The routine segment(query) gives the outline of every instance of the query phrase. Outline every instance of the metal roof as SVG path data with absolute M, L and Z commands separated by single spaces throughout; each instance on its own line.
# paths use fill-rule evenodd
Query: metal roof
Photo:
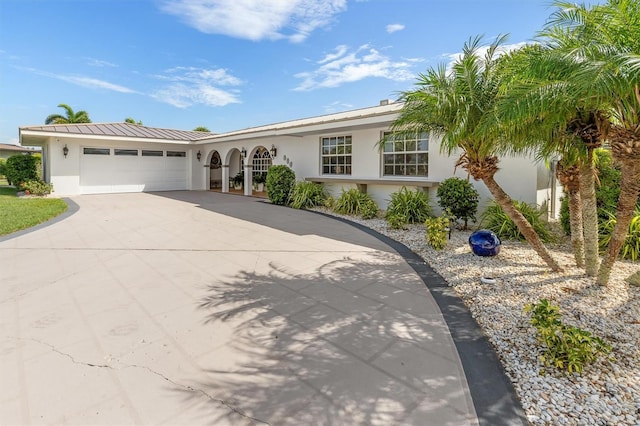
M 27 148 L 22 146 L 9 144 L 0 143 L 0 150 L 8 151 L 25 152 L 37 152 L 32 148 Z
M 391 102 L 376 106 L 313 117 L 294 120 L 250 128 L 211 135 L 209 136 L 214 139 L 270 131 L 285 131 L 309 126 L 343 122 L 350 120 L 366 118 L 381 117 L 399 112 L 404 103 L 396 102 Z
M 112 136 L 148 139 L 176 140 L 185 141 L 195 141 L 212 137 L 215 133 L 157 128 L 123 122 L 117 123 L 93 123 L 71 124 L 62 124 L 20 127 L 20 131 L 27 131 L 53 133 L 68 134 L 75 134 L 97 136 Z

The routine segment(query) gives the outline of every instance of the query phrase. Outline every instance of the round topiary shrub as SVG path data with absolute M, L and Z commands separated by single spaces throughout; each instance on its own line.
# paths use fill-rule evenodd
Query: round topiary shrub
M 273 204 L 286 205 L 288 204 L 290 194 L 295 184 L 295 174 L 292 169 L 291 169 L 285 165 L 278 165 L 269 167 L 266 178 L 266 185 L 267 195 Z
M 471 220 L 476 221 L 475 215 L 477 211 L 479 199 L 478 191 L 474 188 L 472 184 L 463 179 L 453 177 L 444 180 L 438 187 L 437 192 L 438 204 L 444 211 L 448 210 L 455 219 L 464 221 L 464 229 L 467 229 L 468 221 Z
M 10 181 L 13 185 L 18 186 L 27 181 L 38 180 L 38 165 L 39 159 L 31 155 L 17 154 L 19 155 L 14 155 L 8 158 L 5 164 L 5 175 L 8 181 Z

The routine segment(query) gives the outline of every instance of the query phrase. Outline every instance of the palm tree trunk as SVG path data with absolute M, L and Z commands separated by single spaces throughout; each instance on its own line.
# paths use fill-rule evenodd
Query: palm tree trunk
M 582 209 L 582 204 L 580 192 L 580 168 L 576 165 L 571 165 L 567 166 L 563 161 L 557 162 L 556 175 L 567 193 L 569 209 L 570 227 L 571 240 L 576 266 L 580 267 L 584 267 L 585 249 Z
M 484 174 L 481 178 L 498 204 L 503 210 L 513 221 L 522 235 L 524 236 L 526 240 L 536 252 L 554 272 L 560 272 L 563 270 L 548 251 L 531 225 L 526 219 L 515 207 L 509 196 L 494 179 L 493 175 Z
M 581 268 L 585 266 L 585 245 L 583 223 L 583 217 L 581 196 L 579 191 L 573 191 L 568 193 L 571 236 L 571 240 L 576 266 Z
M 585 246 L 585 269 L 587 276 L 596 276 L 600 263 L 598 247 L 598 226 L 597 205 L 595 189 L 595 178 L 593 160 L 593 149 L 589 149 L 587 159 L 580 169 L 580 193 L 582 204 L 582 216 Z
M 621 172 L 620 192 L 616 214 L 616 221 L 603 263 L 600 267 L 596 281 L 600 285 L 607 285 L 609 281 L 611 271 L 615 262 L 618 257 L 623 244 L 627 236 L 630 223 L 633 217 L 635 208 L 640 194 L 640 160 L 626 158 L 621 160 Z

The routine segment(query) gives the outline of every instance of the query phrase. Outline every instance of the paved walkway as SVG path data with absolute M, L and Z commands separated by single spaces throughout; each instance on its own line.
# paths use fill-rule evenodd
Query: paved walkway
M 205 192 L 175 192 L 171 193 L 80 196 L 72 199 L 72 214 L 36 230 L 0 240 L 0 424 L 254 424 L 333 425 L 376 424 L 456 425 L 519 422 L 512 395 L 500 389 L 478 389 L 479 377 L 469 387 L 459 355 L 441 311 L 419 274 L 398 252 L 379 239 L 345 223 L 318 214 L 279 207 L 245 197 Z M 487 360 L 477 353 L 480 370 L 497 371 L 495 357 Z M 486 401 L 475 395 L 497 393 Z

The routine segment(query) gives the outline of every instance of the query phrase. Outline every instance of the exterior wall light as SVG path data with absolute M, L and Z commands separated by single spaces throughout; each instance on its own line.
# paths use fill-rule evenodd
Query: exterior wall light
M 64 158 L 66 158 L 69 152 L 69 150 L 66 144 L 65 144 L 62 151 L 63 151 Z
M 196 155 L 197 160 L 200 162 L 202 155 L 200 150 L 199 150 Z
M 277 152 L 277 148 L 272 144 L 270 151 L 271 159 L 276 158 Z
M 241 149 L 241 156 L 244 158 L 246 158 L 247 152 L 245 148 L 243 146 Z

